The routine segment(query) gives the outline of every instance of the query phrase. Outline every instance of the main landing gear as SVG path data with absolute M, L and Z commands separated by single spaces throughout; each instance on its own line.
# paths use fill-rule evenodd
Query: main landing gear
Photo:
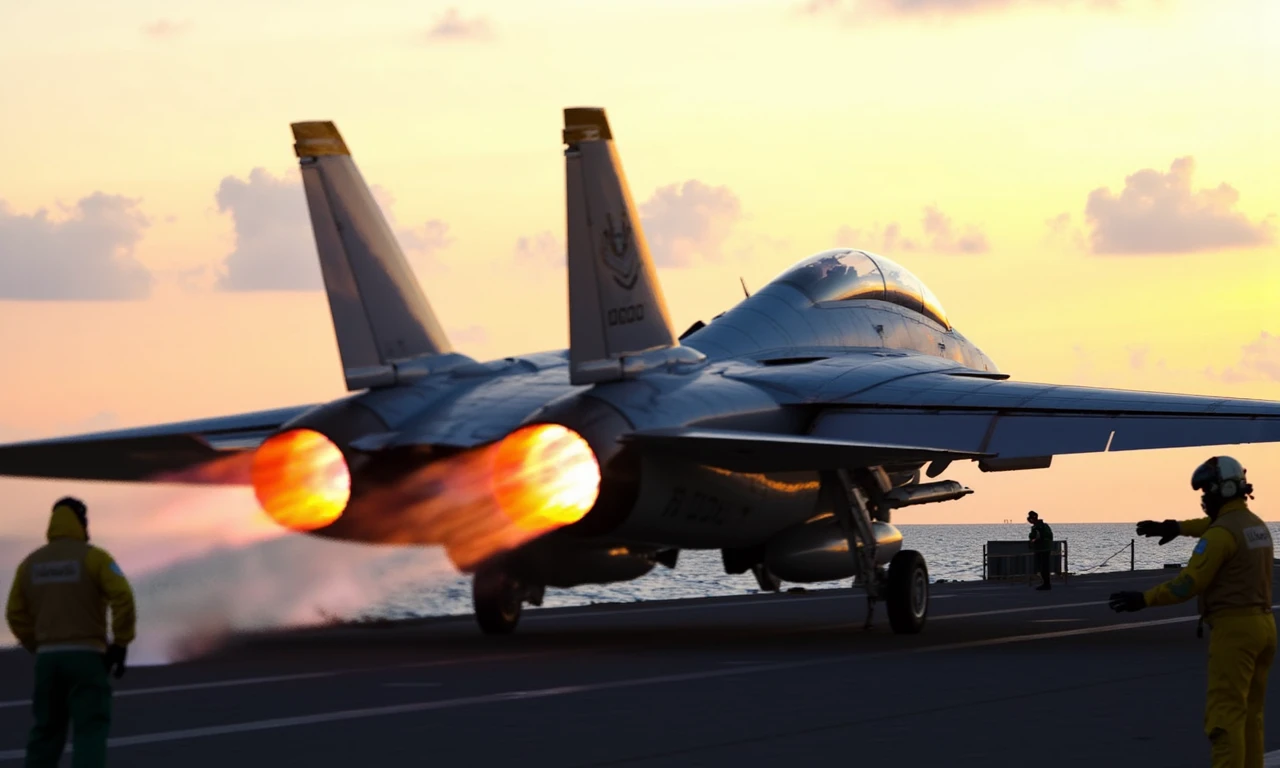
M 511 634 L 518 624 L 524 603 L 541 606 L 546 589 L 540 585 L 526 584 L 511 576 L 499 566 L 490 565 L 480 568 L 474 575 L 472 584 L 474 612 L 479 626 L 485 634 Z
M 751 571 L 762 591 L 771 592 L 779 592 L 781 588 L 781 580 L 766 567 L 764 563 L 757 563 L 751 567 Z
M 897 634 L 916 634 L 922 630 L 927 619 L 929 582 L 927 567 L 921 553 L 911 550 L 901 550 L 891 559 L 887 572 L 876 564 L 876 541 L 872 527 L 873 520 L 880 519 L 880 511 L 844 470 L 821 473 L 821 492 L 828 494 L 835 515 L 844 530 L 855 565 L 854 584 L 864 586 L 867 596 L 867 611 L 864 629 L 871 628 L 875 603 L 881 599 L 886 600 L 891 629 Z

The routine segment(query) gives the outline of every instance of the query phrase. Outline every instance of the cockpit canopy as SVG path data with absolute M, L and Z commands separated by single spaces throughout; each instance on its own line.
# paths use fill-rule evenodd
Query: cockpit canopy
M 806 258 L 776 278 L 775 282 L 787 283 L 801 290 L 815 303 L 855 300 L 878 300 L 894 303 L 926 316 L 949 330 L 950 325 L 940 301 L 919 279 L 903 267 L 885 257 L 858 250 L 846 249 L 831 249 Z

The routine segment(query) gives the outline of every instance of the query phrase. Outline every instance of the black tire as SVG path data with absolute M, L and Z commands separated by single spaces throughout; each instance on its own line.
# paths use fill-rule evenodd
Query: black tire
M 494 568 L 478 570 L 473 579 L 473 605 L 477 621 L 484 634 L 512 634 L 519 622 L 523 605 L 523 596 L 519 584 L 502 570 Z
M 779 592 L 781 588 L 781 580 L 766 567 L 762 562 L 751 567 L 751 571 L 762 591 Z
M 918 634 L 926 623 L 928 608 L 928 572 L 924 558 L 918 551 L 904 550 L 896 554 L 890 562 L 887 584 L 887 608 L 891 627 L 896 634 Z

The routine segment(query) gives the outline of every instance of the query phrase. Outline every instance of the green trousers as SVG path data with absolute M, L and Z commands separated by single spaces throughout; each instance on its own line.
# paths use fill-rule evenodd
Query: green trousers
M 37 654 L 33 708 L 35 722 L 28 739 L 25 767 L 30 768 L 57 768 L 65 745 L 69 723 L 73 725 L 73 768 L 105 767 L 107 742 L 111 716 L 112 692 L 102 654 L 91 651 L 58 651 Z

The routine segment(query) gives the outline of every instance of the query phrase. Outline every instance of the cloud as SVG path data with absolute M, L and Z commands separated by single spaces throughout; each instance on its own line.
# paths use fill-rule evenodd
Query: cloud
M 1065 212 L 1044 221 L 1048 232 L 1046 239 L 1049 243 L 1062 242 L 1077 250 L 1085 250 L 1087 246 L 1085 236 L 1081 228 L 1075 225 L 1071 215 Z
M 912 252 L 920 250 L 920 244 L 915 240 L 903 237 L 900 225 L 895 222 L 882 227 L 875 225 L 870 231 L 843 225 L 837 232 L 835 238 L 835 244 L 842 246 L 863 247 L 888 254 L 899 252 Z
M 439 20 L 428 31 L 425 38 L 429 41 L 479 41 L 493 39 L 493 30 L 488 20 L 482 17 L 477 17 L 473 19 L 464 19 L 456 8 L 449 8 Z
M 1152 359 L 1150 347 L 1145 344 L 1135 344 L 1124 347 L 1128 354 L 1129 367 L 1132 371 L 1150 374 L 1169 375 L 1175 373 L 1169 366 L 1168 362 L 1165 358 Z
M 1234 210 L 1240 194 L 1226 182 L 1213 189 L 1193 190 L 1191 181 L 1195 167 L 1193 157 L 1174 159 L 1167 174 L 1146 168 L 1128 176 L 1123 191 L 1117 196 L 1107 188 L 1099 188 L 1090 193 L 1085 210 L 1091 229 L 1090 244 L 1093 252 L 1099 254 L 1170 254 L 1269 244 L 1273 241 L 1274 227 L 1270 217 L 1259 222 L 1252 222 L 1243 214 Z
M 1280 337 L 1263 331 L 1258 338 L 1243 347 L 1240 361 L 1236 367 L 1228 368 L 1215 377 L 1221 380 L 1234 383 L 1238 382 L 1263 380 L 1280 381 Z
M 262 168 L 254 168 L 246 181 L 229 175 L 221 181 L 215 196 L 219 212 L 231 214 L 235 236 L 235 250 L 227 256 L 223 273 L 217 283 L 219 289 L 233 291 L 266 290 L 321 290 L 323 285 L 307 208 L 297 171 L 291 171 L 283 177 L 274 177 Z
M 921 227 L 924 237 L 918 238 L 905 235 L 901 226 L 896 221 L 882 227 L 878 224 L 868 230 L 843 226 L 836 232 L 835 243 L 841 246 L 863 247 L 889 255 L 895 253 L 918 252 L 975 254 L 989 252 L 990 246 L 987 236 L 974 225 L 967 226 L 963 233 L 956 231 L 950 217 L 946 215 L 935 205 L 929 205 L 922 210 Z
M 153 276 L 135 257 L 135 248 L 151 221 L 138 208 L 139 200 L 96 192 L 69 207 L 60 204 L 64 217 L 55 221 L 44 208 L 30 215 L 17 214 L 0 200 L 0 300 L 131 300 L 147 298 L 152 290 Z
M 180 22 L 174 22 L 167 19 L 160 19 L 141 28 L 144 35 L 153 39 L 160 40 L 172 39 L 186 33 L 190 27 L 190 23 L 186 21 Z
M 370 191 L 392 227 L 403 250 L 408 254 L 415 255 L 434 264 L 434 257 L 454 242 L 447 223 L 441 220 L 433 219 L 416 228 L 406 227 L 398 229 L 394 214 L 395 198 L 388 190 L 376 184 L 370 186 Z M 310 232 L 310 224 L 308 219 L 308 232 Z
M 549 231 L 543 231 L 531 237 L 520 237 L 517 241 L 515 249 L 515 260 L 519 264 L 539 269 L 562 269 L 566 267 L 566 246 L 562 240 L 554 235 Z
M 722 247 L 735 225 L 741 218 L 741 204 L 736 195 L 726 186 L 712 187 L 697 180 L 689 180 L 681 184 L 673 184 L 657 189 L 651 198 L 639 207 L 643 226 L 656 265 L 668 267 L 689 267 L 698 256 L 711 261 L 720 260 Z
M 1119 10 L 1124 4 L 1124 0 L 808 0 L 795 8 L 802 15 L 816 16 L 833 15 L 840 16 L 851 23 L 877 17 L 933 18 L 969 16 L 992 12 L 999 12 L 1033 8 L 1063 8 L 1073 6 L 1083 6 L 1095 9 Z
M 223 179 L 215 196 L 219 211 L 231 214 L 235 235 L 235 249 L 227 256 L 215 282 L 218 289 L 231 291 L 277 290 L 282 291 L 303 291 L 322 290 L 323 283 L 305 197 L 297 169 L 292 169 L 282 177 L 275 177 L 262 168 L 254 168 L 246 179 L 229 176 Z M 407 255 L 415 255 L 431 264 L 434 256 L 453 242 L 445 222 L 433 219 L 416 228 L 397 228 L 391 209 L 395 199 L 384 189 L 374 184 L 370 189 Z M 201 275 L 193 272 L 182 277 L 191 286 L 201 284 Z
M 698 257 L 717 262 L 722 257 L 725 243 L 742 216 L 740 200 L 727 186 L 713 187 L 696 180 L 659 187 L 648 200 L 639 206 L 641 222 L 656 266 L 681 268 L 691 266 Z M 544 231 L 531 236 L 522 236 L 516 241 L 514 256 L 516 263 L 540 270 L 564 269 L 566 264 L 566 243 L 550 231 Z
M 925 207 L 923 218 L 923 228 L 926 234 L 932 236 L 932 247 L 934 251 L 950 253 L 987 253 L 990 247 L 985 235 L 975 227 L 969 226 L 963 234 L 953 231 L 951 219 L 933 205 Z

